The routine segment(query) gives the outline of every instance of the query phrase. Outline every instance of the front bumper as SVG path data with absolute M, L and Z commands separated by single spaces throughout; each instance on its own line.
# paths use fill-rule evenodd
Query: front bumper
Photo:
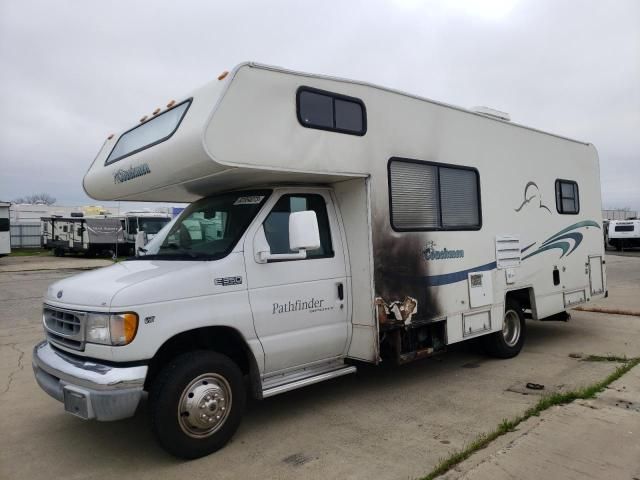
M 103 421 L 113 421 L 133 416 L 143 394 L 143 388 L 148 368 L 146 365 L 127 367 L 114 367 L 87 360 L 80 360 L 53 349 L 46 340 L 34 346 L 32 364 L 36 380 L 42 389 L 55 399 L 64 403 L 66 411 L 82 418 Z

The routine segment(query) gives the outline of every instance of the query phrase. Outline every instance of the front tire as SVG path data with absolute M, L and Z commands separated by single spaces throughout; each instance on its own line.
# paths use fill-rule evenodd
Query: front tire
M 526 335 L 526 325 L 523 311 L 519 303 L 510 299 L 506 303 L 502 330 L 484 337 L 484 346 L 487 353 L 492 356 L 505 359 L 517 356 L 520 352 L 524 343 Z
M 245 406 L 246 398 L 242 373 L 235 363 L 226 356 L 211 351 L 197 351 L 184 354 L 174 359 L 163 369 L 155 380 L 150 391 L 150 410 L 152 430 L 161 446 L 167 451 L 177 457 L 188 459 L 195 459 L 217 451 L 229 441 L 239 426 Z

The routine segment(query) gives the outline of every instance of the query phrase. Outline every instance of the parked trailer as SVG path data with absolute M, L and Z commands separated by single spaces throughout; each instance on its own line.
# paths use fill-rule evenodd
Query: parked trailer
M 10 217 L 9 210 L 11 204 L 7 202 L 0 202 L 0 257 L 8 255 L 11 251 L 10 224 Z
M 607 238 L 610 245 L 616 248 L 616 250 L 621 250 L 624 248 L 631 248 L 640 247 L 640 220 L 636 219 L 630 219 L 628 220 L 612 220 L 608 222 Z
M 245 403 L 245 385 L 255 398 L 264 398 L 356 371 L 359 362 L 400 364 L 442 353 L 449 344 L 480 338 L 489 354 L 505 359 L 519 354 L 526 337 L 526 320 L 566 318 L 566 309 L 607 295 L 601 224 L 601 204 L 598 157 L 593 145 L 518 125 L 492 115 L 471 111 L 365 83 L 291 71 L 246 62 L 132 129 L 107 139 L 82 182 L 89 196 L 103 200 L 193 202 L 132 260 L 62 280 L 48 288 L 44 308 L 46 340 L 35 347 L 33 357 L 35 376 L 44 391 L 63 402 L 66 411 L 84 418 L 115 420 L 133 415 L 145 390 L 149 393 L 152 428 L 162 447 L 179 457 L 196 458 L 222 448 L 239 426 Z M 63 330 L 70 321 L 74 333 Z
M 108 254 L 114 256 L 120 249 L 127 250 L 124 240 L 123 231 L 120 218 L 101 216 L 85 217 L 78 213 L 76 216 L 66 217 L 53 216 L 49 217 L 41 217 L 41 240 L 43 248 L 52 250 L 56 256 L 62 256 L 68 253 L 82 253 L 90 255 Z

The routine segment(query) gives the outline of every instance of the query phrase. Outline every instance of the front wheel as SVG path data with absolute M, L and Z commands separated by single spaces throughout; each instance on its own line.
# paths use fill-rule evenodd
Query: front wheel
M 512 358 L 519 354 L 524 343 L 526 331 L 526 325 L 523 311 L 518 302 L 511 300 L 506 301 L 503 323 L 503 327 L 501 331 L 485 336 L 483 340 L 485 349 L 489 355 L 499 358 Z
M 181 355 L 168 364 L 156 378 L 150 392 L 150 413 L 153 432 L 161 446 L 170 453 L 180 458 L 193 459 L 208 455 L 223 447 L 231 438 L 239 426 L 244 409 L 246 398 L 242 373 L 235 363 L 225 356 L 214 352 L 204 351 L 197 351 Z

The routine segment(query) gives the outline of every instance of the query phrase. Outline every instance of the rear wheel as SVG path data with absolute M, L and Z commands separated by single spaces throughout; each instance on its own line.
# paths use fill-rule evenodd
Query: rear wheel
M 155 380 L 150 392 L 152 430 L 161 446 L 170 453 L 180 458 L 193 459 L 208 455 L 223 447 L 231 438 L 239 426 L 244 409 L 246 397 L 242 374 L 237 365 L 226 356 L 214 352 L 204 351 L 197 351 L 181 355 L 175 359 L 163 369 Z
M 519 303 L 510 299 L 506 301 L 502 330 L 483 337 L 484 347 L 487 353 L 498 358 L 512 358 L 519 354 L 524 343 L 526 331 L 526 326 L 523 312 Z

